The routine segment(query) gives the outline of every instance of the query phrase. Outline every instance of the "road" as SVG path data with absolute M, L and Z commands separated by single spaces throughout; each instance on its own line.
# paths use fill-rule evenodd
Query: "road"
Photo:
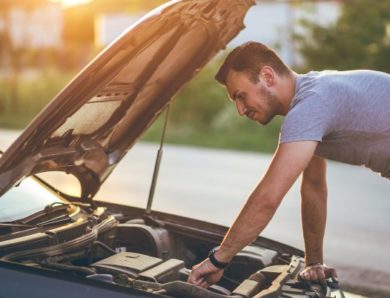
M 390 291 L 390 216 L 390 182 L 366 169 L 333 162 L 328 163 L 328 187 L 329 191 L 327 227 L 324 246 L 326 263 L 338 267 L 340 279 L 352 284 L 357 283 L 370 288 Z M 167 145 L 164 149 L 164 154 L 152 209 L 195 218 L 227 226 L 231 224 L 248 195 L 266 170 L 271 159 L 271 155 L 223 150 L 214 150 L 180 146 Z M 132 149 L 108 179 L 98 194 L 96 199 L 129 204 L 141 207 L 146 206 L 158 145 L 149 143 L 139 143 Z M 303 249 L 303 241 L 300 223 L 300 209 L 299 182 L 297 182 L 286 196 L 272 221 L 261 235 L 297 247 Z M 16 132 L 0 130 L 0 144 L 3 149 L 17 136 Z

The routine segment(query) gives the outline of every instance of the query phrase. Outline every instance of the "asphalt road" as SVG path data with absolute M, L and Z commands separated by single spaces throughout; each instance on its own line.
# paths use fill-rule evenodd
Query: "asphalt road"
M 328 171 L 328 218 L 325 239 L 325 259 L 328 264 L 336 266 L 339 272 L 340 280 L 352 285 L 358 284 L 366 288 L 390 291 L 390 196 L 390 182 L 366 169 L 333 162 L 329 162 Z M 222 150 L 215 150 L 167 145 L 164 149 L 164 154 L 152 209 L 181 215 L 229 226 L 233 221 L 248 195 L 266 170 L 271 158 L 271 155 Z M 129 204 L 141 207 L 146 206 L 158 145 L 154 144 L 140 143 L 133 148 L 108 179 L 96 197 L 99 199 Z M 299 180 L 286 196 L 272 221 L 261 235 L 297 247 L 303 249 L 303 243 L 300 220 Z M 16 132 L 0 130 L 0 148 L 4 148 L 17 136 Z

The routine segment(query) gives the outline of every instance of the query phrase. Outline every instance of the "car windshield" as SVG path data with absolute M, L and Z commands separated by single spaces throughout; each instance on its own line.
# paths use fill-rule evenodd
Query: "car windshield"
M 0 198 L 0 222 L 8 222 L 21 219 L 41 210 L 46 206 L 57 202 L 64 203 L 59 198 L 31 178 L 28 178 L 24 180 L 17 186 L 11 189 Z

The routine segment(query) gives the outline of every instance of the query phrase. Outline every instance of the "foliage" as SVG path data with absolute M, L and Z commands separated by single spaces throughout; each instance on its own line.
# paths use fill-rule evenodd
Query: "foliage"
M 65 23 L 63 35 L 66 45 L 59 51 L 49 49 L 37 51 L 24 49 L 17 57 L 14 49 L 13 56 L 18 58 L 18 63 L 29 67 L 17 75 L 13 82 L 6 72 L 0 78 L 0 127 L 21 129 L 25 127 L 74 75 L 74 70 L 85 64 L 89 54 L 93 51 L 90 46 L 93 35 L 93 14 L 100 11 L 146 11 L 168 1 L 162 0 L 146 0 L 121 1 L 96 0 L 88 4 L 67 9 L 65 13 Z M 273 151 L 277 143 L 278 134 L 281 121 L 277 119 L 266 127 L 261 127 L 257 124 L 243 117 L 239 117 L 234 104 L 228 100 L 225 89 L 214 80 L 214 76 L 222 62 L 223 55 L 206 66 L 177 96 L 173 103 L 171 110 L 167 135 L 167 141 L 171 143 L 257 151 Z M 161 116 L 144 136 L 144 140 L 159 141 L 163 120 Z M 51 69 L 37 72 L 37 69 L 46 69 L 50 65 L 58 65 L 56 70 Z M 0 38 L 2 44 L 6 37 L 3 33 Z
M 276 147 L 281 119 L 277 118 L 265 127 L 263 127 L 244 117 L 239 116 L 233 103 L 228 100 L 225 89 L 214 80 L 214 76 L 221 63 L 221 59 L 217 59 L 209 63 L 195 78 L 189 82 L 175 98 L 171 107 L 166 138 L 168 143 L 254 151 L 261 151 L 272 152 Z M 28 76 L 23 76 L 17 90 L 21 108 L 16 113 L 12 108 L 12 104 L 10 96 L 10 84 L 6 79 L 0 80 L 0 127 L 15 128 L 21 129 L 27 125 L 39 112 L 50 99 L 54 97 L 63 86 L 74 76 L 74 72 L 62 72 L 58 70 L 48 70 L 42 73 L 33 73 Z M 143 140 L 158 142 L 160 139 L 164 117 L 160 117 L 144 136 Z
M 66 73 L 66 74 L 53 70 L 47 70 L 41 73 L 36 73 L 32 72 L 21 77 L 16 89 L 19 105 L 20 108 L 16 111 L 12 108 L 11 83 L 10 85 L 9 79 L 0 79 L 0 127 L 20 129 L 24 128 L 61 89 L 74 75 L 74 73 Z
M 218 69 L 221 63 L 221 59 L 216 59 L 210 63 L 178 94 L 173 102 L 170 113 L 167 135 L 166 136 L 167 142 L 171 143 L 222 148 L 245 150 L 250 151 L 261 151 L 272 152 L 275 148 L 277 144 L 281 118 L 276 119 L 264 127 L 244 117 L 240 117 L 236 110 L 235 105 L 229 101 L 225 89 L 214 80 L 214 76 Z M 145 140 L 154 141 L 159 141 L 162 128 L 163 119 L 159 119 L 156 124 L 151 127 L 144 137 Z
M 324 69 L 329 68 L 342 70 L 359 68 L 368 69 L 373 69 L 390 72 L 390 6 L 388 1 L 355 0 L 346 2 L 343 7 L 342 13 L 337 22 L 328 27 L 323 27 L 313 22 L 305 20 L 302 21 L 303 26 L 307 29 L 305 33 L 296 35 L 295 40 L 301 52 L 305 59 L 307 67 L 315 69 Z
M 172 107 L 171 119 L 172 123 L 177 124 L 186 125 L 186 123 L 191 123 L 192 127 L 195 124 L 197 128 L 204 129 L 210 128 L 213 120 L 216 116 L 228 103 L 227 95 L 223 87 L 218 84 L 213 78 L 219 66 L 219 61 L 215 61 L 217 62 L 211 63 L 196 76 L 177 96 Z

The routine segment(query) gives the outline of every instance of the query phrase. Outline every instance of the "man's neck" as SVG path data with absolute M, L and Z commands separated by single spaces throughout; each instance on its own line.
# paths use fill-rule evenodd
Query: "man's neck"
M 278 92 L 277 96 L 279 99 L 282 105 L 283 109 L 281 113 L 282 116 L 285 116 L 288 112 L 290 108 L 293 97 L 294 98 L 296 90 L 296 84 L 297 74 L 291 70 L 291 74 L 280 77 L 279 84 L 278 89 L 277 87 Z

